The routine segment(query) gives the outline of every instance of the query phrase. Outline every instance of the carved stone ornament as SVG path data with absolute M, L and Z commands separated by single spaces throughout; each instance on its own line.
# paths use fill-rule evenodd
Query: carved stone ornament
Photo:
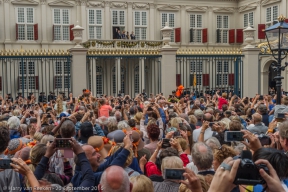
M 4 0 L 4 3 L 10 3 L 10 0 Z
M 262 6 L 269 5 L 277 2 L 281 2 L 283 0 L 261 0 L 261 2 L 260 2 Z
M 133 9 L 149 9 L 149 4 L 147 3 L 143 4 L 145 3 L 133 3 L 132 6 Z
M 194 7 L 187 8 L 186 11 L 189 12 L 206 12 L 208 9 L 208 7 L 204 6 L 192 6 Z
M 177 5 L 177 6 L 172 5 L 168 4 L 169 5 L 165 5 L 161 7 L 156 8 L 159 10 L 167 10 L 176 11 L 180 10 L 180 6 Z
M 255 5 L 250 4 L 252 5 L 248 5 L 242 6 L 238 8 L 238 12 L 242 13 L 243 12 L 253 10 L 257 8 L 257 5 L 253 4 Z
M 39 3 L 39 2 L 32 0 L 15 0 L 10 2 L 13 4 L 20 5 L 38 5 Z
M 127 8 L 128 7 L 127 2 L 111 2 L 110 4 L 110 8 Z
M 48 3 L 49 6 L 58 6 L 73 7 L 74 5 L 74 4 L 69 2 L 65 0 L 58 0 Z M 77 1 L 76 2 L 77 4 Z
M 84 28 L 83 28 L 77 24 L 76 26 L 72 28 L 74 39 L 75 44 L 76 42 L 76 46 L 73 48 L 82 48 L 84 47 L 79 44 L 82 43 L 82 39 L 83 33 Z
M 42 5 L 46 5 L 47 3 L 47 1 L 45 0 L 40 0 L 40 4 Z
M 219 8 L 215 8 L 213 11 L 213 12 L 218 13 L 234 13 L 235 9 L 234 7 L 223 7 Z
M 88 6 L 93 7 L 99 7 L 104 8 L 105 7 L 105 3 L 107 2 L 88 2 Z
M 254 41 L 254 35 L 255 29 L 250 26 L 250 23 L 248 23 L 248 27 L 247 28 L 243 30 L 245 37 L 245 42 L 248 44 L 244 47 L 247 48 L 254 48 L 254 46 L 250 44 Z
M 165 25 L 166 26 L 162 29 L 161 30 L 163 38 L 163 42 L 164 46 L 163 47 L 167 48 L 171 47 L 169 43 L 171 42 L 171 33 L 173 29 L 172 28 L 168 26 L 168 22 L 166 22 Z

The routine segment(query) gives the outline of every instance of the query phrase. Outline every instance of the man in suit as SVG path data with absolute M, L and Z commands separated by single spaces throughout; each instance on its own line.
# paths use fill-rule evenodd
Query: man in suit
M 43 102 L 47 102 L 47 99 L 44 92 L 41 92 L 39 96 L 38 97 L 38 102 L 43 103 Z

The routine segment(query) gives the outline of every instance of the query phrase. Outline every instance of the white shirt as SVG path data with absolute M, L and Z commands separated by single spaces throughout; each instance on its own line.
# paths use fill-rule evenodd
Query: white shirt
M 212 127 L 210 127 L 206 129 L 204 135 L 204 141 L 212 137 L 213 133 L 213 132 L 211 128 Z M 202 127 L 199 128 L 193 131 L 193 141 L 196 142 L 198 141 L 198 138 L 202 129 Z

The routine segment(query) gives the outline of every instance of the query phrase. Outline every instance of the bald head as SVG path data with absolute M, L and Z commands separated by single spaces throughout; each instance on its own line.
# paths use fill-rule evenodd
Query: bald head
M 254 119 L 254 124 L 261 123 L 262 121 L 262 115 L 258 114 L 260 113 L 256 113 L 252 115 L 253 121 Z
M 106 169 L 103 173 L 101 177 L 100 184 L 98 188 L 100 191 L 119 192 L 129 192 L 130 190 L 130 183 L 128 175 L 122 167 L 116 166 L 110 166 L 110 167 Z
M 205 113 L 203 119 L 206 121 L 213 122 L 213 118 L 212 114 L 208 113 Z

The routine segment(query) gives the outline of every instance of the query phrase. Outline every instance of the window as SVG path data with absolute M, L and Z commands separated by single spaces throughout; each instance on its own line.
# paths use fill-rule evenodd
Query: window
M 248 12 L 250 13 L 245 13 L 244 16 L 244 28 L 248 27 L 248 23 L 250 23 L 250 26 L 254 26 L 254 12 Z
M 135 91 L 133 92 L 138 93 L 140 92 L 139 87 L 139 66 L 136 66 L 135 68 L 134 83 L 134 89 Z
M 103 94 L 103 70 L 101 66 L 96 66 L 96 86 L 97 94 Z
M 70 27 L 69 14 L 69 10 L 67 9 L 54 9 L 53 12 L 53 24 L 54 22 L 53 28 L 53 32 L 54 40 L 59 41 L 69 41 L 70 39 Z
M 16 39 L 19 40 L 34 40 L 34 9 L 32 8 L 28 8 L 21 7 L 17 8 L 17 15 L 16 34 Z
M 124 10 L 120 11 L 114 10 L 112 12 L 112 25 L 115 26 L 125 26 L 125 12 Z
M 70 62 L 66 62 L 59 61 L 55 62 L 55 74 L 54 85 L 55 89 L 61 89 L 63 88 L 68 89 L 72 88 L 70 86 L 71 77 L 70 79 L 70 68 L 71 70 Z
M 229 66 L 229 62 L 227 61 L 218 61 L 217 64 L 217 69 L 216 73 L 217 72 L 216 78 L 217 78 L 216 80 L 217 86 L 223 87 L 221 86 L 227 86 L 228 84 L 228 78 Z
M 134 18 L 135 32 L 135 36 L 137 40 L 146 40 L 147 38 L 147 12 L 145 11 L 135 11 L 134 14 Z
M 197 85 L 202 85 L 202 78 L 203 66 L 203 62 L 201 61 L 191 61 L 190 64 L 190 74 L 196 75 L 196 79 Z
M 278 19 L 278 6 L 270 6 L 272 7 L 267 7 L 266 10 L 266 28 L 272 26 L 274 24 L 276 23 L 274 22 L 278 22 L 277 17 Z
M 22 88 L 25 90 L 28 89 L 33 90 L 31 89 L 36 89 L 36 78 L 38 78 L 39 77 L 35 76 L 35 63 L 33 62 L 23 62 L 23 66 L 21 61 L 20 63 L 19 61 L 19 89 L 23 89 Z M 23 81 L 23 85 L 22 83 Z
M 217 15 L 217 43 L 228 43 L 228 34 L 229 22 L 229 18 L 230 17 L 226 16 Z
M 89 38 L 92 39 L 101 39 L 102 37 L 102 10 L 94 10 L 90 9 L 88 12 L 88 16 L 89 34 Z
M 123 93 L 125 92 L 125 68 L 121 67 L 121 91 L 120 89 L 121 93 Z M 113 86 L 112 84 L 113 92 L 115 95 L 116 93 L 116 81 L 117 83 L 116 78 L 116 69 L 117 68 L 113 67 L 112 72 L 112 80 Z M 118 90 L 117 93 L 118 95 Z
M 192 33 L 190 37 L 190 42 L 194 42 L 201 43 L 202 41 L 202 15 L 190 14 L 190 33 Z
M 168 22 L 168 26 L 174 29 L 175 26 L 175 14 L 173 13 L 162 13 L 161 18 L 162 18 L 161 20 L 161 24 L 162 28 L 165 27 L 165 23 Z M 174 30 L 171 33 L 171 42 L 175 42 L 174 34 Z

